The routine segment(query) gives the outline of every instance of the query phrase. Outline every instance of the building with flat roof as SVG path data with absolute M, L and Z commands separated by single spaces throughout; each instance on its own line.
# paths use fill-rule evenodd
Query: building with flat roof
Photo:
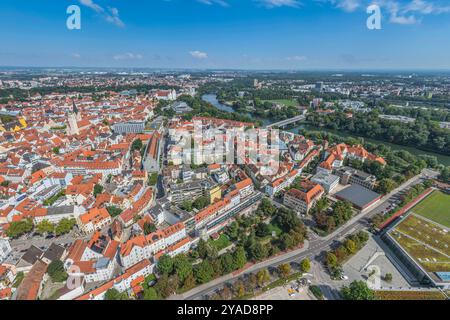
M 327 193 L 329 193 L 333 191 L 334 188 L 338 186 L 340 178 L 337 176 L 327 172 L 319 172 L 311 178 L 312 183 L 313 182 L 321 185 Z
M 128 122 L 122 122 L 112 125 L 112 129 L 114 133 L 119 134 L 134 134 L 143 133 L 145 129 L 145 122 L 141 121 L 130 121 Z
M 356 184 L 353 184 L 335 194 L 335 197 L 340 200 L 349 201 L 355 208 L 359 210 L 363 210 L 369 207 L 380 200 L 382 196 L 375 192 Z
M 375 187 L 377 181 L 376 177 L 365 172 L 349 167 L 344 167 L 337 169 L 333 172 L 340 178 L 340 183 L 344 185 L 351 184 L 357 184 L 371 190 Z

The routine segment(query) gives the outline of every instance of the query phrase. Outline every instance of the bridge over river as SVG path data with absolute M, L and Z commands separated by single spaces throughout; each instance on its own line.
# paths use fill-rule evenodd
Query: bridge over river
M 301 121 L 305 120 L 307 118 L 303 115 L 299 115 L 301 116 L 298 116 L 284 120 L 274 123 L 267 125 L 266 128 L 270 128 L 274 127 L 283 128 L 289 125 L 294 124 Z

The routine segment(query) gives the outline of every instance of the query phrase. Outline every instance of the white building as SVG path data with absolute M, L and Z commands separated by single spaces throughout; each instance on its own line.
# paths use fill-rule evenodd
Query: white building
M 9 255 L 12 251 L 12 249 L 8 240 L 0 238 L 0 262 L 3 262 Z
M 82 296 L 79 297 L 75 300 L 104 300 L 106 292 L 111 289 L 115 289 L 121 293 L 129 291 L 131 287 L 132 282 L 140 277 L 144 278 L 153 273 L 155 266 L 147 260 L 142 260 L 125 271 L 125 273 L 112 280 L 98 288 L 95 289 Z
M 184 239 L 187 235 L 184 223 L 178 223 L 163 230 L 159 230 L 146 236 L 143 235 L 138 237 L 132 238 L 121 246 L 120 255 L 121 262 L 124 267 L 127 268 L 145 259 L 149 259 L 156 254 L 177 243 Z
M 340 178 L 337 176 L 327 172 L 319 172 L 311 178 L 311 181 L 318 184 L 322 186 L 327 193 L 330 193 L 338 186 Z

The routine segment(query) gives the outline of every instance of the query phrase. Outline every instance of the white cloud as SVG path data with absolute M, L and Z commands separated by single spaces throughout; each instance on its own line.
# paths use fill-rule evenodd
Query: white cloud
M 437 14 L 450 13 L 450 7 L 449 0 L 442 0 L 439 5 L 428 0 L 315 0 L 316 2 L 323 3 L 328 3 L 347 12 L 353 12 L 359 9 L 363 10 L 370 5 L 375 4 L 379 5 L 382 9 L 382 11 L 389 18 L 389 22 L 396 24 L 410 25 L 419 23 L 424 15 Z
M 92 9 L 97 12 L 104 12 L 104 9 L 99 5 L 93 2 L 93 0 L 79 0 L 81 4 Z
M 301 4 L 299 1 L 295 0 L 255 0 L 264 6 L 268 8 L 282 7 L 286 6 L 287 7 L 292 7 L 296 8 L 300 6 Z
M 129 53 L 119 54 L 116 55 L 112 58 L 117 61 L 124 60 L 139 60 L 143 58 L 144 57 L 140 54 L 136 54 L 128 52 Z
M 81 58 L 81 55 L 78 53 L 72 53 L 71 56 L 72 58 L 79 59 Z
M 226 1 L 222 0 L 198 0 L 196 1 L 207 5 L 212 5 L 216 4 L 221 6 L 224 7 L 228 7 L 229 5 Z
M 198 51 L 190 51 L 189 54 L 193 57 L 197 59 L 204 59 L 208 58 L 208 54 L 204 52 Z
M 307 59 L 306 56 L 301 56 L 297 55 L 295 56 L 287 57 L 286 60 L 291 61 L 305 61 Z
M 113 7 L 109 7 L 106 9 L 96 3 L 92 0 L 79 0 L 80 3 L 85 6 L 92 9 L 93 10 L 98 13 L 107 21 L 119 27 L 124 27 L 125 25 L 123 21 L 121 19 L 119 15 L 119 11 L 117 8 Z
M 355 11 L 359 6 L 360 8 L 360 0 L 341 0 L 337 2 L 337 7 L 341 8 L 345 11 L 351 12 Z

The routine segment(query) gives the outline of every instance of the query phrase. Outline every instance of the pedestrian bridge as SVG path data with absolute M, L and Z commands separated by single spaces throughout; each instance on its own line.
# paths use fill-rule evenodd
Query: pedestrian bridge
M 266 128 L 270 128 L 275 127 L 283 128 L 284 127 L 306 119 L 307 118 L 303 115 L 301 115 L 292 118 L 281 121 L 267 125 Z

